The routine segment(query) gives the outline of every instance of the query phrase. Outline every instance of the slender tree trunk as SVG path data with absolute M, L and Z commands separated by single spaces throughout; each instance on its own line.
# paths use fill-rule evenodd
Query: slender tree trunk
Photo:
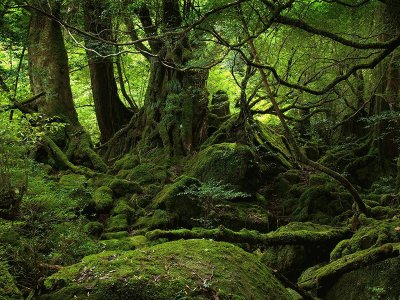
M 399 52 L 395 50 L 390 57 L 380 64 L 375 74 L 376 80 L 380 82 L 371 106 L 370 113 L 371 116 L 378 116 L 387 113 L 394 112 L 398 113 L 400 110 L 400 70 L 399 66 L 400 58 Z M 397 136 L 400 125 L 397 120 L 385 119 L 374 126 L 372 134 L 372 145 L 370 151 L 373 154 L 377 155 L 382 175 L 386 175 L 393 172 L 396 167 L 394 161 L 400 154 Z M 400 32 L 400 23 L 399 19 L 400 9 L 400 2 L 393 0 L 387 0 L 383 10 L 378 12 L 377 19 L 378 26 L 384 26 L 385 34 L 379 35 L 379 40 L 383 42 L 387 41 L 397 36 Z
M 107 141 L 119 130 L 128 123 L 132 116 L 132 112 L 128 110 L 119 98 L 117 86 L 114 74 L 112 57 L 102 57 L 110 54 L 113 50 L 111 47 L 89 39 L 86 43 L 87 48 L 94 50 L 98 53 L 88 50 L 87 53 L 91 78 L 91 82 L 97 120 L 101 135 L 100 139 L 102 143 Z M 110 12 L 107 12 L 104 0 L 84 0 L 85 30 L 94 34 L 105 40 L 111 40 L 112 26 Z M 102 55 L 101 57 L 97 53 Z

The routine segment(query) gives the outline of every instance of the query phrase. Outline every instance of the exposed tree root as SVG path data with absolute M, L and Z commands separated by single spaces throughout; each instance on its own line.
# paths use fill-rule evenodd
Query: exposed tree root
M 42 138 L 43 142 L 48 146 L 48 150 L 51 151 L 50 155 L 53 155 L 57 160 L 61 164 L 69 169 L 73 172 L 79 174 L 86 175 L 90 177 L 94 177 L 98 173 L 86 167 L 82 166 L 77 166 L 70 161 L 67 156 L 56 144 L 51 138 L 43 134 Z

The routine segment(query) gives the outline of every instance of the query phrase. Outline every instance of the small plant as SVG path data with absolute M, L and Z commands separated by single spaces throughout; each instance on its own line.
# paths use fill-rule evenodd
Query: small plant
M 371 293 L 372 297 L 371 300 L 378 300 L 383 299 L 383 297 L 386 291 L 385 292 L 385 288 L 381 287 L 370 287 L 369 289 Z
M 179 195 L 185 195 L 199 202 L 203 212 L 203 217 L 196 219 L 203 227 L 208 228 L 212 227 L 213 224 L 219 220 L 212 217 L 214 212 L 218 206 L 218 202 L 222 201 L 226 201 L 246 198 L 250 196 L 249 194 L 234 190 L 234 189 L 231 185 L 213 181 L 203 182 L 200 186 L 192 185 L 186 188 L 186 190 Z

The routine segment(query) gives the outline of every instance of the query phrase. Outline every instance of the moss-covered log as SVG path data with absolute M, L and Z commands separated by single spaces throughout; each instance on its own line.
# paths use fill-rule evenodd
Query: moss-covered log
M 233 231 L 222 226 L 212 229 L 195 228 L 191 230 L 187 229 L 171 230 L 157 230 L 151 231 L 146 234 L 146 237 L 151 240 L 162 238 L 170 240 L 189 239 L 199 239 L 203 238 L 242 244 L 249 244 L 253 246 L 267 246 L 293 244 L 316 244 L 337 242 L 351 235 L 350 228 L 338 228 L 328 230 L 321 232 L 314 232 L 306 230 L 300 230 L 292 232 L 284 232 L 280 233 L 274 232 L 264 234 L 254 230 L 243 229 L 240 231 Z

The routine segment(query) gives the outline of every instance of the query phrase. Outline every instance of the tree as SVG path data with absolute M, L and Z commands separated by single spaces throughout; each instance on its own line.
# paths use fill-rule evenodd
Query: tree
M 77 115 L 73 102 L 69 76 L 68 59 L 60 24 L 55 20 L 38 11 L 32 9 L 29 30 L 28 47 L 29 74 L 31 85 L 32 94 L 39 94 L 43 93 L 45 95 L 36 100 L 32 106 L 32 111 L 36 111 L 48 119 L 56 119 L 66 124 L 65 128 L 52 135 L 54 142 L 47 137 L 45 141 L 48 147 L 48 152 L 54 156 L 58 162 L 64 165 L 69 165 L 68 159 L 82 163 L 98 169 L 104 169 L 105 165 L 92 149 L 90 138 L 80 124 Z M 61 3 L 57 2 L 52 3 L 38 0 L 32 3 L 32 4 L 42 8 L 46 12 L 54 16 L 59 17 Z M 63 148 L 67 156 L 62 155 L 57 146 Z
M 129 121 L 132 116 L 132 112 L 128 110 L 119 98 L 116 81 L 114 76 L 113 63 L 111 55 L 114 49 L 109 45 L 103 44 L 95 40 L 88 38 L 86 43 L 91 79 L 94 102 L 96 115 L 100 130 L 101 135 L 100 140 L 103 143 L 107 142 L 115 133 L 129 123 Z M 101 0 L 84 0 L 84 8 L 85 30 L 93 35 L 105 40 L 112 40 L 112 25 L 110 13 L 106 8 L 105 1 Z

